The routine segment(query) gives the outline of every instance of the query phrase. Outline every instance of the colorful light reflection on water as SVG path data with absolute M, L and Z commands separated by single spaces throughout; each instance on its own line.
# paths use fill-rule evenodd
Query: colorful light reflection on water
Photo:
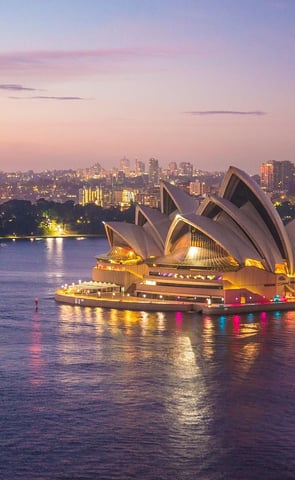
M 1 361 L 1 431 L 0 474 L 2 479 L 138 479 L 192 479 L 205 480 L 266 478 L 287 480 L 294 477 L 295 419 L 294 373 L 295 355 L 295 312 L 263 312 L 256 314 L 213 317 L 182 313 L 138 312 L 84 308 L 55 304 L 52 291 L 61 284 L 88 278 L 95 255 L 107 251 L 106 241 L 93 239 L 77 242 L 73 240 L 29 242 L 13 242 L 1 250 L 0 267 L 2 281 L 0 303 L 1 310 L 0 337 Z M 38 295 L 40 309 L 35 313 L 34 299 Z

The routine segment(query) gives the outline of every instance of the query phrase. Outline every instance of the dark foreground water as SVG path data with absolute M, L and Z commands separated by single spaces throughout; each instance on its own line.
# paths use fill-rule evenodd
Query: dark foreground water
M 169 479 L 228 480 L 295 479 L 295 312 L 290 312 L 213 318 L 181 313 L 152 313 L 94 309 L 59 305 L 54 302 L 53 293 L 62 283 L 89 279 L 95 254 L 108 251 L 105 239 L 70 240 L 52 240 L 2 242 L 0 249 L 0 474 L 1 480 L 25 479 L 106 479 Z M 34 312 L 34 299 L 38 295 L 40 311 Z

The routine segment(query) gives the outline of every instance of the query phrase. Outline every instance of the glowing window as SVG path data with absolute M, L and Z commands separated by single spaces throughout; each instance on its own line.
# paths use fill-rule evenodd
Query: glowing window
M 252 259 L 249 258 L 245 259 L 245 266 L 250 266 L 255 267 L 261 269 L 265 270 L 264 269 L 264 267 L 261 261 L 259 261 Z
M 278 274 L 284 274 L 288 273 L 286 271 L 286 266 L 283 264 L 276 264 L 275 267 L 275 273 Z

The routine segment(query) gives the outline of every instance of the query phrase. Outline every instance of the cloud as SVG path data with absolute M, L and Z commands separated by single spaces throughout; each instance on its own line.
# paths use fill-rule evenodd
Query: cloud
M 37 99 L 54 100 L 69 101 L 90 100 L 85 98 L 77 96 L 45 96 L 37 95 L 39 96 L 21 97 L 11 96 L 8 98 L 19 100 Z
M 39 90 L 35 88 L 25 87 L 19 84 L 0 84 L 0 90 L 11 91 L 37 91 Z
M 206 110 L 202 111 L 187 111 L 183 113 L 195 116 L 199 116 L 220 115 L 225 115 L 256 116 L 260 116 L 265 115 L 268 113 L 262 111 L 256 110 L 258 111 L 245 111 L 225 110 Z
M 77 76 L 88 75 L 92 73 L 116 73 L 130 69 L 130 62 L 152 59 L 153 63 L 157 58 L 161 66 L 164 58 L 172 58 L 180 55 L 193 53 L 192 49 L 172 48 L 158 48 L 123 48 L 103 49 L 81 50 L 70 50 L 66 51 L 60 50 L 14 52 L 0 53 L 0 69 L 2 77 L 14 74 L 30 76 L 36 76 L 48 79 L 51 78 L 59 78 L 67 76 Z
M 100 59 L 105 58 L 116 58 L 158 56 L 171 56 L 178 55 L 182 53 L 193 53 L 192 49 L 170 48 L 140 48 L 122 48 L 104 49 L 82 50 L 46 50 L 9 53 L 0 53 L 0 60 L 2 64 L 24 64 L 40 63 L 53 60 L 59 60 L 63 61 L 72 60 L 80 60 L 89 58 L 93 59 L 94 58 Z

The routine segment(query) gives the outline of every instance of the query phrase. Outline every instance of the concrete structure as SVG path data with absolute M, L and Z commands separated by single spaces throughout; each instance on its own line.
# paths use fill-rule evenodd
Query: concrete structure
M 295 228 L 293 222 L 286 228 L 268 197 L 246 173 L 234 167 L 230 167 L 224 178 L 219 194 L 209 196 L 199 205 L 195 198 L 191 197 L 171 184 L 162 181 L 160 185 L 161 193 L 161 211 L 137 204 L 134 224 L 111 222 L 104 224 L 111 251 L 97 258 L 92 277 L 95 282 L 109 282 L 120 287 L 121 301 L 127 296 L 129 302 L 133 299 L 137 306 L 142 302 L 142 309 L 146 308 L 148 302 L 170 305 L 185 304 L 185 309 L 200 310 L 213 307 L 217 308 L 232 305 L 240 308 L 247 305 L 271 305 L 284 299 L 292 301 L 295 281 L 294 270 L 294 236 Z
M 294 193 L 295 187 L 295 167 L 293 163 L 287 160 L 283 161 L 277 161 L 273 160 L 266 163 L 262 163 L 260 168 L 261 182 L 261 186 L 265 191 L 270 192 L 286 192 L 291 194 Z
M 84 187 L 81 189 L 79 189 L 79 203 L 83 206 L 87 205 L 92 203 L 97 205 L 102 206 L 103 202 L 103 192 L 102 188 L 98 187 L 93 188 L 91 187 Z
M 160 170 L 159 166 L 159 162 L 158 160 L 154 158 L 150 158 L 148 162 L 148 178 L 149 184 L 154 185 L 154 186 L 159 184 Z

